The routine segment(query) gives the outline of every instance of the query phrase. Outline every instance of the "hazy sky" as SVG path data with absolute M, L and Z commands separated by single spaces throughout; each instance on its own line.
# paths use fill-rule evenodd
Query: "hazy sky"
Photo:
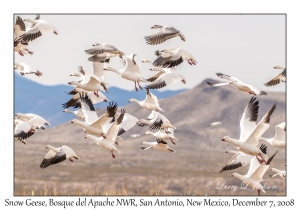
M 283 83 L 273 87 L 265 87 L 263 84 L 271 79 L 282 70 L 272 69 L 276 65 L 285 66 L 285 15 L 279 15 L 45 15 L 41 14 L 41 19 L 55 26 L 59 30 L 59 35 L 51 34 L 44 35 L 30 43 L 29 48 L 34 51 L 34 55 L 27 55 L 23 57 L 15 52 L 15 61 L 24 62 L 40 69 L 45 74 L 39 78 L 34 75 L 26 75 L 26 77 L 42 84 L 48 85 L 65 84 L 75 78 L 68 75 L 72 72 L 77 71 L 77 67 L 81 65 L 85 67 L 87 71 L 92 72 L 92 64 L 88 59 L 89 55 L 85 53 L 85 49 L 90 49 L 95 42 L 112 44 L 127 55 L 134 53 L 138 55 L 134 58 L 141 66 L 143 78 L 148 78 L 156 73 L 148 70 L 153 66 L 148 63 L 140 63 L 144 59 L 155 60 L 154 50 L 173 47 L 182 48 L 191 53 L 199 63 L 195 66 L 190 66 L 186 61 L 177 67 L 178 72 L 184 75 L 188 84 L 176 83 L 160 90 L 171 90 L 194 87 L 206 78 L 221 79 L 216 76 L 215 72 L 221 72 L 238 78 L 244 82 L 266 91 L 286 91 Z M 149 35 L 157 31 L 149 27 L 156 25 L 172 25 L 184 34 L 186 41 L 182 41 L 177 37 L 158 45 L 150 46 L 145 43 L 144 36 Z M 107 81 L 110 85 L 129 90 L 134 90 L 134 83 L 121 78 L 113 72 L 107 72 Z M 123 68 L 118 58 L 112 58 L 109 66 L 119 69 Z M 34 18 L 36 14 L 28 15 L 18 14 L 23 18 Z

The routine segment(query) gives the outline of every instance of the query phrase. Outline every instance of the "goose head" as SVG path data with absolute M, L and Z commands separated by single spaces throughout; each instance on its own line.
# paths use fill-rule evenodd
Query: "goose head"
M 101 44 L 98 43 L 96 43 L 91 46 L 99 46 Z
M 230 153 L 231 151 L 232 150 L 227 150 L 226 153 Z
M 231 173 L 231 177 L 237 177 L 238 174 L 237 173 L 233 173 L 232 175 Z
M 159 25 L 155 25 L 150 28 L 153 29 L 161 28 L 163 27 Z
M 283 67 L 279 66 L 275 66 L 272 68 L 277 69 L 286 69 Z
M 67 84 L 72 85 L 76 85 L 76 82 L 74 81 L 70 81 L 72 82 L 68 82 Z
M 70 74 L 70 76 L 74 76 L 81 77 L 81 76 L 78 72 L 74 72 Z
M 231 138 L 227 136 L 224 137 L 220 140 L 223 141 L 228 142 Z
M 146 143 L 146 141 L 142 141 L 144 142 L 141 142 L 141 146 L 142 145 Z

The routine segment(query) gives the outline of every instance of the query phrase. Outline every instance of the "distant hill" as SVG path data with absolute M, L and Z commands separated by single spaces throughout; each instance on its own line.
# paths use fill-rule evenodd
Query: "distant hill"
M 67 85 L 45 86 L 34 82 L 30 80 L 26 79 L 26 76 L 21 76 L 19 72 L 15 72 L 14 83 L 14 113 L 35 113 L 43 117 L 54 126 L 65 122 L 74 118 L 74 115 L 61 112 L 63 111 L 62 104 L 68 101 L 72 96 L 65 93 L 71 91 L 74 87 L 74 86 Z M 109 87 L 108 93 L 104 93 L 110 101 L 117 101 L 119 106 L 123 106 L 127 105 L 130 98 L 135 98 L 142 101 L 145 97 L 145 91 L 139 91 L 137 94 L 135 90 L 129 91 L 115 87 Z M 166 91 L 160 92 L 155 90 L 151 91 L 154 94 L 160 99 L 169 97 L 177 94 L 185 90 L 170 91 Z M 95 105 L 95 108 L 106 107 L 109 103 L 102 102 Z
M 129 195 L 135 195 L 139 192 L 147 195 L 148 191 L 158 189 L 162 194 L 171 195 L 257 195 L 255 191 L 247 191 L 238 188 L 235 192 L 228 190 L 207 189 L 206 185 L 209 181 L 214 184 L 221 183 L 232 186 L 241 186 L 240 180 L 231 177 L 232 171 L 219 173 L 219 171 L 233 155 L 224 153 L 228 149 L 237 150 L 234 146 L 220 140 L 226 135 L 235 138 L 239 138 L 239 122 L 245 107 L 252 95 L 242 92 L 231 86 L 213 87 L 206 84 L 208 80 L 204 80 L 200 85 L 171 97 L 159 100 L 160 105 L 165 112 L 163 114 L 177 127 L 175 135 L 178 139 L 176 146 L 168 142 L 169 145 L 176 153 L 166 153 L 150 149 L 145 151 L 140 149 L 142 141 L 155 141 L 154 136 L 142 135 L 136 138 L 129 137 L 133 134 L 142 134 L 150 128 L 137 126 L 122 135 L 125 141 L 119 141 L 119 149 L 122 154 L 116 154 L 115 160 L 111 157 L 110 152 L 101 148 L 93 142 L 84 138 L 85 134 L 82 128 L 69 122 L 54 127 L 50 127 L 45 131 L 39 131 L 29 138 L 27 146 L 15 140 L 15 191 L 18 192 L 43 189 L 46 182 L 50 189 L 55 185 L 60 194 L 75 194 L 74 189 L 99 191 L 101 193 L 108 189 L 116 190 L 126 186 Z M 258 96 L 259 104 L 259 113 L 258 122 L 272 106 L 277 101 L 277 106 L 271 118 L 270 127 L 263 136 L 267 138 L 274 136 L 276 125 L 286 120 L 286 101 L 285 93 L 279 92 L 271 92 L 266 90 L 268 96 Z M 68 160 L 60 164 L 42 170 L 38 167 L 47 151 L 43 148 L 48 144 L 58 147 L 65 145 L 72 147 L 81 159 L 72 163 Z M 266 190 L 266 195 L 286 195 L 285 188 L 285 181 L 279 177 L 273 178 L 268 177 L 271 172 L 267 171 L 263 182 L 270 186 L 276 186 L 275 190 Z M 151 112 L 135 104 L 125 106 L 126 111 L 140 119 L 146 119 Z M 279 149 L 279 153 L 271 163 L 271 167 L 277 167 L 282 170 L 285 163 L 285 149 Z M 234 171 L 241 174 L 247 174 L 248 165 Z M 267 154 L 273 154 L 276 149 L 268 144 Z M 221 121 L 221 125 L 209 127 L 210 122 Z M 98 109 L 98 114 L 104 113 L 105 109 Z M 26 156 L 23 154 L 26 146 Z

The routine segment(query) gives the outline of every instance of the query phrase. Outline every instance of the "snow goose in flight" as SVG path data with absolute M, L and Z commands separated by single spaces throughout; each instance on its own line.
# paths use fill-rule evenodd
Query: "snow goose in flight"
M 64 160 L 68 159 L 72 162 L 74 162 L 75 161 L 71 158 L 78 159 L 80 159 L 70 147 L 63 145 L 62 147 L 56 148 L 50 145 L 48 145 L 47 144 L 46 149 L 49 149 L 49 152 L 45 155 L 43 160 L 40 165 L 40 168 L 44 169 L 45 168 L 51 165 L 57 164 L 64 161 Z
M 150 110 L 160 111 L 164 112 L 160 106 L 159 104 L 156 96 L 150 92 L 148 88 L 146 88 L 146 96 L 145 100 L 141 101 L 138 100 L 134 98 L 130 99 L 129 102 L 134 102 L 138 104 L 142 107 Z
M 84 68 L 83 66 L 79 66 L 78 69 L 78 71 L 76 72 L 71 73 L 70 76 L 74 76 L 79 77 L 79 80 L 77 82 L 85 83 L 86 82 L 90 79 L 90 75 L 94 76 L 96 78 L 101 82 L 103 82 L 105 78 L 106 72 L 107 71 L 103 71 L 103 68 L 107 67 L 108 62 L 93 62 L 93 73 L 91 74 L 87 73 Z M 106 88 L 104 85 L 103 88 Z M 107 89 L 104 90 L 107 92 Z M 109 60 L 108 58 L 107 60 Z M 105 82 L 104 84 L 106 84 Z
M 94 91 L 94 93 L 96 96 L 100 96 L 98 94 L 98 91 L 102 89 L 102 88 L 107 91 L 106 84 L 106 83 L 99 81 L 97 77 L 93 75 L 89 75 L 89 79 L 85 82 L 81 82 L 73 81 L 67 83 L 70 85 L 75 85 L 77 87 L 87 91 Z
M 115 115 L 117 111 L 117 103 L 112 102 L 111 104 L 110 102 L 108 107 L 107 105 L 107 112 L 101 116 L 99 118 L 92 103 L 87 94 L 83 94 L 83 95 L 80 94 L 81 107 L 85 117 L 85 122 L 75 119 L 70 122 L 78 125 L 81 126 L 84 131 L 93 135 L 103 136 L 105 139 L 105 133 L 103 129 L 104 126 L 112 120 Z
M 21 56 L 25 56 L 24 55 L 23 53 L 27 54 L 28 53 L 31 55 L 34 53 L 27 48 L 28 44 L 27 42 L 21 41 L 20 42 L 19 37 L 25 33 L 28 28 L 26 30 L 26 27 L 24 22 L 18 15 L 17 17 L 14 29 L 14 37 L 15 37 L 14 41 L 14 45 L 15 49 L 14 50 L 18 52 Z
M 270 177 L 274 177 L 278 175 L 283 178 L 287 177 L 286 176 L 286 171 L 281 170 L 274 168 L 272 168 L 269 170 L 277 173 L 273 175 L 269 175 Z
M 58 35 L 58 31 L 55 26 L 52 25 L 39 18 L 39 15 L 37 20 L 37 18 L 33 20 L 29 18 L 25 19 L 24 20 L 24 21 L 29 22 L 33 24 L 31 29 L 30 29 L 20 36 L 19 39 L 22 42 L 27 42 L 32 41 L 41 36 L 48 33 L 53 33 L 57 35 Z
M 100 92 L 97 93 L 97 97 L 93 92 L 82 90 L 84 89 L 79 88 L 75 88 L 70 92 L 68 94 L 73 96 L 69 101 L 63 104 L 63 108 L 67 108 L 71 107 L 76 108 L 81 108 L 80 101 L 80 94 L 78 93 L 84 94 L 82 93 L 86 93 L 91 101 L 93 103 L 91 104 L 96 104 L 102 102 L 102 101 L 107 102 L 109 101 L 105 95 Z
M 157 142 L 148 142 L 144 141 L 140 144 L 145 145 L 149 146 L 147 147 L 141 147 L 142 150 L 146 150 L 151 148 L 157 150 L 162 151 L 175 153 L 175 151 L 169 147 L 165 141 L 161 139 L 157 139 Z
M 34 74 L 39 77 L 42 76 L 43 73 L 37 69 L 38 68 L 25 64 L 27 63 L 21 62 L 15 62 L 14 65 L 14 69 L 16 70 L 20 70 L 20 73 L 23 77 L 26 74 Z
M 97 144 L 103 148 L 108 150 L 111 151 L 111 154 L 114 159 L 115 157 L 116 156 L 112 153 L 115 151 L 120 153 L 120 151 L 114 146 L 117 136 L 119 130 L 125 114 L 126 110 L 122 109 L 121 108 L 121 113 L 119 116 L 111 126 L 108 130 L 106 134 L 106 138 L 105 139 L 96 137 L 91 135 L 87 135 L 85 138 L 92 140 Z
M 233 170 L 249 164 L 252 158 L 256 158 L 256 157 L 246 154 L 240 151 L 227 150 L 226 153 L 229 153 L 234 154 L 234 155 L 220 171 L 219 171 L 220 173 L 224 171 Z M 262 144 L 260 148 L 261 151 L 265 154 L 266 154 L 267 146 Z
M 35 132 L 34 126 L 29 122 L 26 122 L 21 120 L 15 119 L 14 121 L 15 125 L 14 132 L 14 138 L 19 140 L 24 144 L 26 145 L 28 143 L 24 140 L 26 139 L 33 135 Z
M 160 128 L 165 128 L 165 132 L 168 134 L 172 134 L 171 133 L 168 129 L 169 128 L 176 129 L 176 127 L 172 125 L 168 119 L 163 115 L 160 113 L 156 111 L 152 111 L 151 113 L 146 120 L 144 119 L 139 120 L 137 124 L 142 127 L 146 125 L 148 125 L 151 130 L 162 129 Z
M 272 138 L 266 138 L 260 137 L 260 140 L 263 141 L 267 142 L 271 145 L 280 148 L 286 148 L 286 137 L 285 139 L 286 131 L 286 126 L 285 122 L 282 122 L 275 127 L 276 131 L 275 136 Z
M 188 52 L 184 50 L 181 48 L 176 48 L 172 47 L 172 48 L 160 50 L 161 51 L 156 51 L 155 54 L 159 57 L 151 63 L 157 67 L 164 67 L 169 68 L 177 66 L 183 62 L 185 60 L 187 60 L 190 65 L 195 65 L 198 63 L 197 62 L 193 56 Z
M 255 102 L 256 98 L 252 97 L 249 102 L 245 109 L 242 117 L 240 123 L 240 140 L 235 139 L 228 136 L 223 137 L 221 140 L 222 141 L 228 142 L 234 145 L 238 149 L 243 152 L 249 155 L 255 156 L 259 156 L 266 163 L 267 155 L 262 152 L 257 146 L 260 138 L 263 133 L 269 128 L 270 118 L 276 107 L 276 103 L 274 103 L 270 110 L 266 113 L 259 123 L 256 125 L 258 114 L 258 101 Z
M 45 130 L 44 124 L 45 125 L 51 126 L 50 125 L 50 123 L 48 122 L 42 117 L 36 114 L 30 113 L 25 114 L 23 113 L 18 113 L 14 115 L 16 116 L 15 117 L 20 120 L 27 122 L 31 122 L 32 125 L 37 129 L 41 128 Z
M 186 84 L 186 79 L 174 69 L 172 68 L 168 68 L 170 69 L 164 68 L 155 67 L 150 69 L 150 70 L 155 71 L 161 71 L 155 75 L 146 81 L 153 82 L 145 87 L 147 88 L 152 89 L 159 89 L 169 85 L 180 81 L 185 84 Z
M 81 108 L 75 111 L 72 111 L 67 109 L 63 110 L 63 112 L 70 113 L 76 115 L 76 116 L 81 118 L 84 119 L 85 119 L 84 113 L 83 113 Z
M 185 38 L 183 34 L 178 30 L 172 26 L 168 25 L 165 26 L 155 25 L 150 28 L 154 29 L 158 29 L 159 30 L 155 33 L 149 36 L 145 36 L 146 43 L 150 45 L 155 45 L 160 44 L 166 41 L 167 40 L 175 37 L 178 36 L 180 37 L 182 41 L 185 41 Z
M 263 176 L 268 169 L 270 164 L 274 157 L 278 152 L 278 149 L 267 161 L 260 164 L 258 160 L 254 158 L 251 160 L 249 169 L 247 174 L 246 175 L 242 175 L 237 173 L 234 173 L 230 176 L 235 177 L 236 177 L 241 180 L 245 187 L 248 187 L 249 185 L 249 189 L 256 189 L 258 193 L 259 197 L 260 195 L 260 191 L 264 192 L 265 194 L 265 191 L 263 187 L 260 183 L 262 180 L 263 182 Z
M 102 44 L 96 43 L 91 46 L 95 46 L 92 48 L 84 51 L 88 54 L 90 55 L 94 55 L 87 59 L 92 62 L 104 62 L 104 61 L 113 57 L 119 56 L 121 58 L 126 55 L 123 52 L 118 50 L 117 48 L 110 44 L 104 43 Z
M 211 86 L 216 86 L 231 85 L 235 87 L 241 91 L 246 92 L 250 93 L 248 94 L 259 95 L 267 95 L 267 93 L 263 91 L 261 91 L 257 89 L 250 85 L 244 83 L 240 80 L 235 77 L 232 77 L 228 75 L 217 72 L 216 75 L 221 78 L 223 78 L 228 80 L 230 81 L 226 83 L 216 82 L 206 82 Z
M 276 66 L 272 68 L 277 69 L 283 69 L 283 71 L 275 76 L 275 77 L 268 82 L 264 84 L 265 86 L 270 87 L 268 86 L 273 86 L 279 84 L 281 82 L 286 82 L 286 68 L 280 66 Z
M 123 56 L 124 59 L 126 63 L 124 69 L 118 70 L 111 67 L 104 68 L 103 70 L 110 71 L 112 71 L 116 73 L 121 77 L 128 80 L 133 81 L 135 84 L 135 88 L 138 93 L 138 89 L 136 86 L 136 82 L 141 90 L 142 90 L 142 88 L 139 83 L 140 82 L 147 82 L 146 80 L 142 78 L 141 74 L 141 70 L 140 65 L 135 62 L 134 57 L 137 55 L 135 54 L 131 54 L 128 56 Z
M 146 131 L 145 134 L 146 135 L 151 135 L 159 139 L 165 140 L 163 141 L 169 140 L 175 145 L 176 145 L 174 141 L 175 140 L 179 140 L 175 137 L 174 136 L 174 132 L 172 128 L 169 129 L 171 134 L 166 134 L 164 130 L 165 129 L 160 129 L 155 133 L 154 133 L 150 131 Z

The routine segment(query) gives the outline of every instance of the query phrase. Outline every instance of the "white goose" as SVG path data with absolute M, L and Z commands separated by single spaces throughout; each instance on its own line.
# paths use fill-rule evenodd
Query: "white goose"
M 141 74 L 141 70 L 140 65 L 135 62 L 134 57 L 137 54 L 131 54 L 128 56 L 123 56 L 124 59 L 126 63 L 125 68 L 120 70 L 115 69 L 111 67 L 104 68 L 103 70 L 110 71 L 112 71 L 116 73 L 121 77 L 128 80 L 133 81 L 135 84 L 135 88 L 138 93 L 138 89 L 136 86 L 136 82 L 141 90 L 142 90 L 142 88 L 139 83 L 140 82 L 147 82 L 146 80 L 142 78 Z
M 157 67 L 164 67 L 169 68 L 177 66 L 183 62 L 185 60 L 187 60 L 190 65 L 195 65 L 198 63 L 197 62 L 193 56 L 189 53 L 181 48 L 176 48 L 172 47 L 172 48 L 160 50 L 161 51 L 156 51 L 155 54 L 159 57 L 151 63 Z
M 171 134 L 166 134 L 164 130 L 165 129 L 160 129 L 155 133 L 154 133 L 150 131 L 146 131 L 145 134 L 146 135 L 151 135 L 157 138 L 157 139 L 161 139 L 165 141 L 168 140 L 169 140 L 175 145 L 176 145 L 174 141 L 175 140 L 179 140 L 174 136 L 174 132 L 172 128 L 169 129 Z
M 22 57 L 23 55 L 29 53 L 31 55 L 34 53 L 27 48 L 28 44 L 27 42 L 21 41 L 19 39 L 20 36 L 24 34 L 28 29 L 29 31 L 29 26 L 27 29 L 24 22 L 18 15 L 16 18 L 16 21 L 14 29 L 14 38 L 15 36 L 14 43 L 14 51 L 18 52 Z
M 165 132 L 168 134 L 172 134 L 170 133 L 172 132 L 168 131 L 168 128 L 176 129 L 176 127 L 172 125 L 170 121 L 163 115 L 160 113 L 156 111 L 152 111 L 151 113 L 146 120 L 144 119 L 139 120 L 137 124 L 142 127 L 146 125 L 148 125 L 151 130 L 159 129 L 164 128 L 165 128 Z
M 230 176 L 235 177 L 236 177 L 240 179 L 244 185 L 243 187 L 247 188 L 248 189 L 256 189 L 258 193 L 259 197 L 260 195 L 260 191 L 264 192 L 265 194 L 265 191 L 260 182 L 263 181 L 263 176 L 268 169 L 269 167 L 269 165 L 274 157 L 278 152 L 277 150 L 274 155 L 272 155 L 265 163 L 264 161 L 261 165 L 259 162 L 256 158 L 254 158 L 251 160 L 249 169 L 247 174 L 246 175 L 242 175 L 237 173 L 234 173 Z
M 76 115 L 76 116 L 81 118 L 84 119 L 85 119 L 84 113 L 83 113 L 81 108 L 75 111 L 70 110 L 66 109 L 62 111 L 64 112 L 69 113 Z
M 250 93 L 248 94 L 259 95 L 267 95 L 267 93 L 263 91 L 261 91 L 257 89 L 250 85 L 244 83 L 240 80 L 235 77 L 232 77 L 228 75 L 220 73 L 216 73 L 216 74 L 218 77 L 226 79 L 230 81 L 230 82 L 225 83 L 217 82 L 206 82 L 211 86 L 218 86 L 231 85 L 235 87 L 241 91 L 246 92 Z
M 57 35 L 58 35 L 58 31 L 55 26 L 49 24 L 43 20 L 39 19 L 39 15 L 37 20 L 37 18 L 33 20 L 28 18 L 26 19 L 24 19 L 24 21 L 32 23 L 32 28 L 27 31 L 19 37 L 19 40 L 23 42 L 27 42 L 32 41 L 41 36 L 48 33 L 53 33 Z
M 278 74 L 268 82 L 264 84 L 264 85 L 268 87 L 269 86 L 273 86 L 279 84 L 281 82 L 286 82 L 286 68 L 280 66 L 276 66 L 272 68 L 277 69 L 283 69 L 283 71 L 282 72 Z
M 23 77 L 26 74 L 34 74 L 39 77 L 42 76 L 43 73 L 37 69 L 38 68 L 25 64 L 27 63 L 21 62 L 15 62 L 14 65 L 14 69 L 16 70 L 20 70 L 20 73 Z
M 68 82 L 69 85 L 75 85 L 77 87 L 87 91 L 94 91 L 94 94 L 97 96 L 99 96 L 98 93 L 99 90 L 102 90 L 102 88 L 107 91 L 106 84 L 106 83 L 99 81 L 97 77 L 93 75 L 89 75 L 89 79 L 88 80 L 84 82 L 80 82 L 74 81 Z
M 117 136 L 119 130 L 126 110 L 122 109 L 121 108 L 121 113 L 120 115 L 110 128 L 108 130 L 106 134 L 106 138 L 105 139 L 96 137 L 91 135 L 87 135 L 85 138 L 92 140 L 97 144 L 103 148 L 108 150 L 111 151 L 111 154 L 114 159 L 115 157 L 116 156 L 112 153 L 115 151 L 120 153 L 120 151 L 115 147 L 115 143 Z
M 138 104 L 142 107 L 150 110 L 160 111 L 164 112 L 160 106 L 159 104 L 156 96 L 150 92 L 148 88 L 146 88 L 146 96 L 145 100 L 141 101 L 138 100 L 134 98 L 130 99 L 129 102 L 134 102 Z
M 277 173 L 273 175 L 269 175 L 270 177 L 274 177 L 278 175 L 283 178 L 287 177 L 286 176 L 286 171 L 281 170 L 274 168 L 272 168 L 269 170 Z
M 150 45 L 156 45 L 164 42 L 167 40 L 175 37 L 178 36 L 180 37 L 182 41 L 185 41 L 185 38 L 183 34 L 178 30 L 172 26 L 168 25 L 165 26 L 155 25 L 150 28 L 154 29 L 158 29 L 159 30 L 155 33 L 149 36 L 145 36 L 146 43 Z
M 91 46 L 95 46 L 92 48 L 84 51 L 88 54 L 92 55 L 94 55 L 87 59 L 92 62 L 104 62 L 104 61 L 113 57 L 119 56 L 121 58 L 126 55 L 123 52 L 118 50 L 117 48 L 110 44 L 106 43 L 101 44 L 97 43 L 96 43 Z
M 146 88 L 153 89 L 159 89 L 169 85 L 180 81 L 185 84 L 186 84 L 186 80 L 183 75 L 179 74 L 174 68 L 165 68 L 155 67 L 150 69 L 150 70 L 155 71 L 159 71 L 159 73 L 148 79 L 146 80 L 153 83 L 150 84 L 146 86 Z
M 70 147 L 63 145 L 62 147 L 56 148 L 50 145 L 49 145 L 45 147 L 47 148 L 45 149 L 49 149 L 49 152 L 45 155 L 43 160 L 40 165 L 40 168 L 44 169 L 45 168 L 51 165 L 57 164 L 61 162 L 62 162 L 68 158 L 71 162 L 75 162 L 74 161 L 72 158 L 76 159 L 80 159 Z
M 85 93 L 87 94 L 92 103 L 92 104 L 96 104 L 102 102 L 102 101 L 107 102 L 109 101 L 106 96 L 99 91 L 96 97 L 95 93 L 81 89 L 82 88 L 76 88 L 67 94 L 72 95 L 74 95 L 69 101 L 63 104 L 63 108 L 67 108 L 71 107 L 76 108 L 80 108 L 80 92 L 81 94 Z
M 285 136 L 286 132 L 286 124 L 287 123 L 283 122 L 279 124 L 274 128 L 276 128 L 276 132 L 274 137 L 272 138 L 265 138 L 261 137 L 260 140 L 263 141 L 267 142 L 271 145 L 280 148 L 286 148 L 286 140 Z
M 26 122 L 21 120 L 15 119 L 14 122 L 15 126 L 14 131 L 14 138 L 19 140 L 24 144 L 26 145 L 28 143 L 24 140 L 26 139 L 33 135 L 35 133 L 35 129 L 31 122 Z
M 258 114 L 259 102 L 254 100 L 257 98 L 252 97 L 250 100 L 243 113 L 243 115 L 240 121 L 240 140 L 235 139 L 227 136 L 224 137 L 220 140 L 233 144 L 236 148 L 245 153 L 252 156 L 260 156 L 265 163 L 268 156 L 257 147 L 259 140 L 261 136 L 269 127 L 270 118 L 276 107 L 276 102 L 272 107 L 264 116 L 258 124 L 256 125 Z
M 157 150 L 162 151 L 175 153 L 175 151 L 169 147 L 168 146 L 166 142 L 161 139 L 157 139 L 157 142 L 148 142 L 144 141 L 140 144 L 145 145 L 149 146 L 147 147 L 141 147 L 142 150 L 146 150 L 151 148 Z
M 117 103 L 112 102 L 111 104 L 110 102 L 108 107 L 107 105 L 107 112 L 100 117 L 98 117 L 94 107 L 91 101 L 87 95 L 88 94 L 82 94 L 84 95 L 79 94 L 81 95 L 80 99 L 81 103 L 81 107 L 85 117 L 85 122 L 75 119 L 70 122 L 78 125 L 81 126 L 84 131 L 93 135 L 102 136 L 105 138 L 105 131 L 103 130 L 105 125 L 111 121 L 115 115 L 117 111 Z
M 234 155 L 220 171 L 219 171 L 220 173 L 224 171 L 233 170 L 249 164 L 252 158 L 257 158 L 250 155 L 244 153 L 240 151 L 227 150 L 226 153 L 229 153 L 234 154 Z M 261 150 L 266 150 L 266 146 L 264 145 L 262 145 Z
M 23 113 L 19 113 L 15 114 L 15 117 L 20 120 L 27 122 L 29 122 L 30 121 L 33 126 L 37 129 L 41 128 L 45 130 L 44 124 L 45 125 L 51 126 L 50 125 L 50 123 L 48 122 L 42 117 L 36 114 L 30 113 L 25 114 Z

